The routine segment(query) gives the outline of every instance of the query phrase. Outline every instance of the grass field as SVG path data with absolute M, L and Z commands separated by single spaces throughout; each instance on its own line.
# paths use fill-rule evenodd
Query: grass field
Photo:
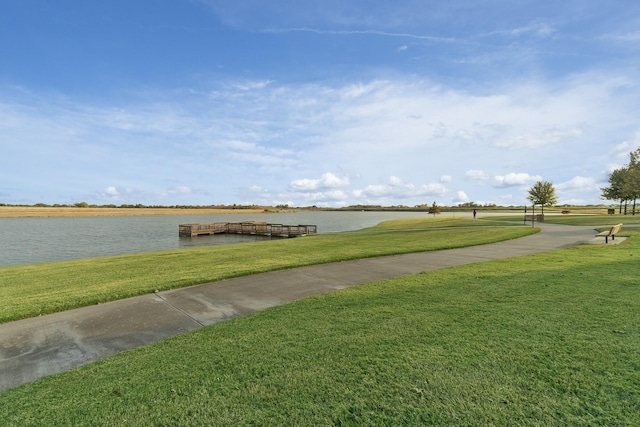
M 215 325 L 111 357 L 99 362 L 0 393 L 0 418 L 6 426 L 70 425 L 105 426 L 128 425 L 152 426 L 251 425 L 371 425 L 640 426 L 640 304 L 638 228 L 626 230 L 631 239 L 620 245 L 589 245 L 530 256 L 445 269 L 361 286 L 285 305 Z
M 640 215 L 557 215 L 553 216 L 546 216 L 544 221 L 558 224 L 575 225 L 601 225 L 610 224 L 612 225 L 620 223 L 631 225 L 635 225 L 640 224 Z
M 640 224 L 640 215 L 608 215 L 604 214 L 560 215 L 556 214 L 550 215 L 545 214 L 545 218 L 544 222 L 558 224 L 582 226 L 599 226 L 612 225 L 620 223 L 626 224 L 631 226 Z M 490 219 L 508 222 L 523 223 L 523 217 L 518 215 L 512 215 L 508 216 L 498 216 L 490 217 Z

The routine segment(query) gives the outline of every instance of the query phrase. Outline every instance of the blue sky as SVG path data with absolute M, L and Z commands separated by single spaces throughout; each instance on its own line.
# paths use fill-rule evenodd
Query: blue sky
M 400 0 L 396 1 L 224 0 L 6 0 L 0 4 L 0 204 L 69 203 L 172 205 L 244 204 L 310 206 L 454 204 L 467 202 L 521 205 L 535 180 L 552 181 L 561 204 L 601 204 L 600 187 L 606 185 L 609 172 L 627 162 L 629 153 L 640 146 L 640 3 L 635 0 L 585 1 L 513 0 Z

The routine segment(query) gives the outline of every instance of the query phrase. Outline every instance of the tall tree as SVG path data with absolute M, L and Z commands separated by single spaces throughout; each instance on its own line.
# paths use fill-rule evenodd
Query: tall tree
M 534 205 L 538 204 L 542 206 L 542 215 L 544 215 L 544 206 L 548 205 L 552 205 L 557 203 L 557 198 L 555 194 L 555 189 L 552 183 L 547 181 L 538 181 L 529 189 L 529 193 L 528 200 L 532 202 Z
M 632 212 L 635 216 L 636 208 L 636 202 L 640 195 L 640 147 L 634 151 L 630 153 L 630 161 L 628 167 L 629 172 L 628 173 L 627 183 L 628 189 L 630 196 L 633 201 L 633 207 Z
M 622 205 L 628 201 L 630 197 L 628 193 L 627 174 L 628 174 L 627 167 L 616 169 L 609 174 L 609 186 L 601 188 L 602 193 L 601 197 L 604 199 L 609 200 L 619 201 L 619 212 L 622 213 Z
M 627 211 L 627 204 L 632 201 L 633 205 L 632 211 L 635 215 L 636 207 L 636 202 L 640 195 L 640 147 L 629 154 L 630 160 L 628 164 L 611 172 L 609 176 L 609 186 L 600 189 L 603 191 L 601 197 L 608 200 L 618 200 L 620 203 L 620 212 L 622 212 L 622 206 L 624 202 L 625 214 Z

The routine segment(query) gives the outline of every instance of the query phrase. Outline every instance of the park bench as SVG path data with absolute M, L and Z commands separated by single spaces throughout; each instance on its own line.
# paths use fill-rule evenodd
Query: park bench
M 604 231 L 597 234 L 596 233 L 596 237 L 605 237 L 605 243 L 608 243 L 608 239 L 610 235 L 612 240 L 616 239 L 615 238 L 615 235 L 619 232 L 623 224 L 618 224 L 616 225 L 611 227 L 608 231 Z

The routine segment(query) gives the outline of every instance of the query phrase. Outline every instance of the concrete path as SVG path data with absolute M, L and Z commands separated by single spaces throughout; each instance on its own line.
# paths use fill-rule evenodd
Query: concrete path
M 467 248 L 382 257 L 298 268 L 243 277 L 132 298 L 9 323 L 0 325 L 0 391 L 107 357 L 121 351 L 149 344 L 168 337 L 228 319 L 305 298 L 379 280 L 464 264 L 527 255 L 587 243 L 605 243 L 603 238 L 596 239 L 594 228 L 543 224 L 536 224 L 541 226 L 542 232 L 527 237 L 503 242 Z M 614 243 L 620 243 L 624 238 L 617 238 Z

